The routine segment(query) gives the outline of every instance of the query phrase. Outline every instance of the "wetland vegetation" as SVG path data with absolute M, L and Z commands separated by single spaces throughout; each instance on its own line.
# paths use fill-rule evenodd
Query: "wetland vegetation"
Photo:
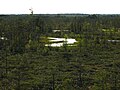
M 62 14 L 52 15 L 44 15 L 0 15 L 0 90 L 120 90 L 120 15 L 89 15 L 85 14 L 81 15 L 69 15 Z M 56 45 L 61 44 L 58 46 Z

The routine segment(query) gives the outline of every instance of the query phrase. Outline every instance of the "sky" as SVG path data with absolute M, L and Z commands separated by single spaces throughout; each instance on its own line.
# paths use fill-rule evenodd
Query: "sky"
M 29 9 L 32 8 L 33 8 L 33 13 L 36 14 L 59 14 L 70 13 L 74 13 L 91 14 L 120 14 L 120 0 L 0 0 L 0 14 L 29 14 L 31 13 Z

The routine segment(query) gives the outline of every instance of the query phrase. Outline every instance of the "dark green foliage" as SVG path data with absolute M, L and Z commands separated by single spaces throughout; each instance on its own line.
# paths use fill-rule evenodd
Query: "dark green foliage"
M 120 41 L 116 40 L 120 40 L 120 15 L 24 15 L 8 16 L 0 16 L 0 90 L 120 90 Z M 46 42 L 48 42 L 45 37 L 57 37 L 74 38 L 78 41 L 76 46 L 69 46 L 65 43 L 63 47 L 55 47 L 45 46 Z M 51 30 L 58 30 L 56 29 L 63 30 L 70 30 L 66 32 L 54 32 Z M 115 41 L 109 41 L 114 39 Z

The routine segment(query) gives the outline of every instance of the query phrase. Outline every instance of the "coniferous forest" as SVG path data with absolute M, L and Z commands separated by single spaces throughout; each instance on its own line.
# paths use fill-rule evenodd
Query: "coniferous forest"
M 49 14 L 51 15 L 43 14 L 38 15 L 0 15 L 0 90 L 120 90 L 120 15 L 100 15 L 92 14 L 94 15 L 82 14 Z M 67 40 L 68 38 L 72 38 L 76 40 L 75 45 L 68 45 L 66 41 L 63 44 L 63 46 L 57 47 L 53 47 L 49 44 L 53 43 L 48 41 L 47 37 L 64 38 Z M 63 42 L 64 41 L 59 41 L 56 43 Z M 50 45 L 45 45 L 48 44 Z

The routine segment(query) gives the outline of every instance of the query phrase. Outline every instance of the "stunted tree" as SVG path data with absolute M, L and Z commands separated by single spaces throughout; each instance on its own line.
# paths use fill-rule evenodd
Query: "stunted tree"
M 33 15 L 33 8 L 28 9 L 31 11 L 31 15 Z

